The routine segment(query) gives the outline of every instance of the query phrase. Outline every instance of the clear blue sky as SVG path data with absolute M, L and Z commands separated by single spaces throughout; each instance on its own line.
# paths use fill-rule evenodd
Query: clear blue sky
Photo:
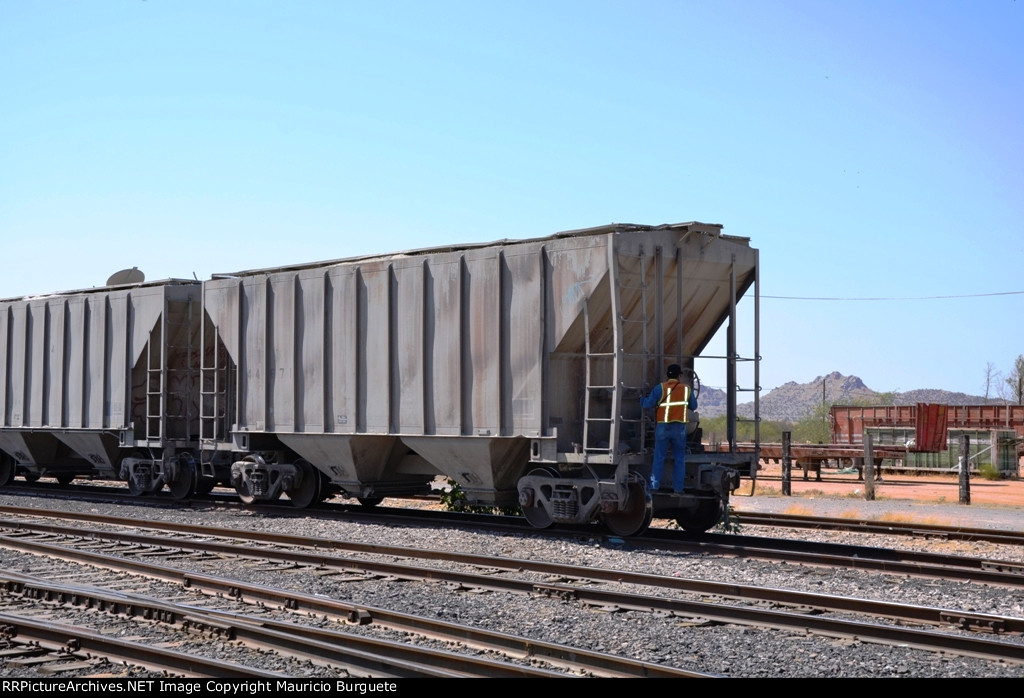
M 655 224 L 695 220 L 723 224 L 726 233 L 748 237 L 761 252 L 761 386 L 765 392 L 788 381 L 807 382 L 836 369 L 880 391 L 938 388 L 982 395 L 987 365 L 1006 374 L 1024 345 L 1024 1 L 813 0 L 619 1 L 382 1 L 0 0 L 0 298 L 98 286 L 119 269 L 138 265 L 152 281 L 457 243 L 531 237 L 616 222 Z

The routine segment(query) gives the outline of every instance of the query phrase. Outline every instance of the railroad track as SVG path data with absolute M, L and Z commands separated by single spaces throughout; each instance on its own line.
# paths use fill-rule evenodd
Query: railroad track
M 35 604 L 18 610 L 5 598 L 4 608 L 13 611 L 0 613 L 0 628 L 4 642 L 4 655 L 12 666 L 44 666 L 49 675 L 86 671 L 88 675 L 111 674 L 109 667 L 113 664 L 143 668 L 154 676 L 241 678 L 288 678 L 287 674 L 241 666 L 233 662 L 174 651 L 166 647 L 144 645 L 136 639 L 125 640 L 109 637 L 105 631 L 57 622 L 49 612 L 43 620 L 32 618 L 40 611 Z M 131 675 L 140 676 L 137 669 Z
M 694 536 L 678 530 L 649 529 L 643 537 L 629 540 L 632 547 L 718 555 L 734 555 L 812 565 L 874 570 L 887 573 L 992 584 L 1014 588 L 1024 587 L 1024 565 L 1018 562 L 907 550 L 891 550 L 877 547 L 731 534 L 708 534 Z M 389 524 L 425 520 L 433 524 L 450 522 L 498 531 L 535 532 L 516 517 L 460 515 L 442 512 L 419 512 L 415 510 L 391 510 L 386 512 L 370 511 L 357 514 L 360 521 Z M 0 513 L 12 516 L 73 517 L 81 521 L 158 528 L 196 534 L 210 531 L 210 527 L 127 520 L 93 514 L 77 514 L 28 508 L 0 506 Z M 338 541 L 310 540 L 308 536 L 267 535 L 261 542 L 274 542 L 294 547 L 340 548 Z M 543 534 L 573 538 L 583 533 L 594 535 L 593 527 L 577 527 Z M 323 517 L 350 516 L 344 512 L 322 512 Z M 218 531 L 218 535 L 230 538 L 231 531 Z M 42 530 L 45 526 L 38 523 L 35 528 Z
M 913 607 L 900 604 L 684 579 L 494 557 L 490 558 L 322 540 L 297 540 L 291 536 L 261 534 L 174 525 L 174 538 L 104 530 L 10 521 L 2 526 L 15 531 L 0 538 L 0 543 L 8 547 L 169 580 L 212 595 L 227 595 L 274 607 L 347 619 L 370 618 L 376 623 L 395 624 L 388 610 L 332 606 L 315 597 L 245 587 L 235 580 L 178 571 L 151 561 L 156 558 L 204 555 L 219 560 L 242 557 L 287 567 L 445 583 L 454 589 L 499 591 L 536 595 L 589 606 L 661 613 L 693 620 L 817 632 L 832 637 L 857 638 L 1017 663 L 1024 662 L 1024 645 L 979 636 L 978 630 L 990 635 L 1020 635 L 1024 627 L 1023 619 L 951 609 Z M 476 568 L 489 567 L 485 573 L 380 561 L 380 557 L 438 561 Z M 673 592 L 741 600 L 741 604 L 683 598 Z M 91 548 L 121 546 L 121 553 L 98 553 L 72 544 L 76 538 Z M 543 580 L 495 574 L 494 569 L 542 575 Z M 128 526 L 142 522 L 98 516 L 111 526 Z M 843 614 L 875 618 L 881 622 L 868 622 L 838 617 Z M 648 588 L 652 593 L 619 590 L 630 586 Z M 606 666 L 609 657 L 595 657 L 597 666 Z M 595 581 L 618 588 L 591 588 Z M 155 528 L 165 528 L 164 523 L 145 523 Z M 327 554 L 326 549 L 345 554 L 337 557 Z M 53 535 L 65 539 L 58 545 L 53 542 Z M 973 632 L 950 634 L 952 628 Z M 492 647 L 508 642 L 490 640 Z M 904 623 L 927 627 L 910 629 Z M 773 606 L 760 609 L 750 603 Z M 779 611 L 777 605 L 796 610 Z M 34 540 L 45 533 L 46 541 Z M 815 613 L 835 614 L 823 618 Z M 356 551 L 368 557 L 353 557 Z
M 982 541 L 999 544 L 1019 546 L 1024 545 L 1024 532 L 999 530 L 975 527 L 951 526 L 912 522 L 887 521 L 810 516 L 779 513 L 743 512 L 734 515 L 739 525 L 748 525 L 799 528 L 818 530 L 845 531 L 869 534 L 911 536 L 934 539 L 973 541 Z
M 156 646 L 137 642 L 104 642 L 106 635 L 76 626 L 44 624 L 8 614 L 1 617 L 14 637 L 26 636 L 37 641 L 40 633 L 47 632 L 46 639 L 72 643 L 79 652 L 87 649 L 108 658 L 186 677 L 221 678 L 287 678 L 295 673 L 269 670 L 222 659 L 212 660 L 196 653 L 211 645 L 210 654 L 226 642 L 259 652 L 287 658 L 286 666 L 306 663 L 316 667 L 316 676 L 396 678 L 548 678 L 563 676 L 564 672 L 516 664 L 389 640 L 365 637 L 348 632 L 297 624 L 292 620 L 276 620 L 267 616 L 265 608 L 237 603 L 229 610 L 177 603 L 141 594 L 105 589 L 80 583 L 67 584 L 32 576 L 7 574 L 0 576 L 8 606 L 16 597 L 26 601 L 29 612 L 39 610 L 41 602 L 48 606 L 48 616 L 57 607 L 98 609 L 105 614 L 131 619 L 139 618 L 174 635 L 188 635 L 190 653 L 176 652 L 165 647 L 167 640 Z
M 0 535 L 0 546 L 22 550 L 63 564 L 70 560 L 104 570 L 94 581 L 112 572 L 175 584 L 174 594 L 183 589 L 217 598 L 226 598 L 252 609 L 287 609 L 290 623 L 246 616 L 244 610 L 214 611 L 156 600 L 139 593 L 110 592 L 97 586 L 67 585 L 52 580 L 60 574 L 56 571 L 39 576 L 0 574 L 5 602 L 14 597 L 33 603 L 41 600 L 135 616 L 201 631 L 215 630 L 215 640 L 225 638 L 279 654 L 286 654 L 350 672 L 378 677 L 474 677 L 505 678 L 579 676 L 682 678 L 703 674 L 494 632 L 476 631 L 457 625 L 380 609 L 357 606 L 307 594 L 244 583 L 237 579 L 182 571 L 157 559 L 212 559 L 218 567 L 226 557 L 246 556 L 250 560 L 279 566 L 280 557 L 238 547 L 211 555 L 208 550 L 190 554 L 188 541 L 116 533 L 104 534 L 70 526 L 62 532 L 51 526 L 43 541 Z M 370 625 L 406 635 L 404 643 L 364 639 L 351 634 L 295 625 L 295 615 L 328 618 L 348 626 Z M 409 634 L 512 657 L 505 661 L 482 661 L 471 654 L 425 649 L 409 643 Z M 244 676 L 246 668 L 225 668 L 223 673 L 204 674 L 205 666 L 185 675 Z M 182 670 L 181 663 L 169 658 L 155 662 L 158 668 Z M 135 660 L 148 667 L 154 662 L 149 648 Z M 546 668 L 512 663 L 523 659 L 556 667 Z M 115 553 L 94 552 L 96 548 L 109 549 L 112 545 L 120 549 Z M 295 569 L 294 560 L 277 569 Z M 307 565 L 323 571 L 324 564 Z M 259 676 L 263 673 L 254 669 L 249 676 Z
M 828 531 L 842 531 L 872 535 L 889 535 L 975 542 L 982 541 L 996 544 L 1016 546 L 1024 546 L 1024 532 L 986 528 L 842 517 L 825 517 L 779 513 L 749 512 L 733 512 L 730 521 L 739 527 L 746 526 L 778 527 Z M 56 483 L 36 484 L 20 483 L 12 487 L 17 494 L 31 497 L 64 498 L 81 501 L 109 502 L 149 508 L 188 508 L 198 510 L 228 506 L 244 507 L 249 511 L 276 512 L 287 515 L 296 511 L 288 503 L 241 505 L 232 491 L 217 491 L 182 502 L 167 495 L 140 497 L 126 493 L 121 485 L 100 482 L 67 486 Z M 328 501 L 316 508 L 303 510 L 303 516 L 331 518 L 356 516 L 372 521 L 390 521 L 426 517 L 434 523 L 448 522 L 501 530 L 537 531 L 525 524 L 522 517 L 423 509 L 418 507 L 367 507 L 348 500 Z M 609 534 L 595 526 L 563 526 L 547 530 L 545 534 L 574 536 L 583 533 Z M 434 503 L 440 501 L 438 496 L 422 496 L 410 501 Z M 661 529 L 653 529 L 649 536 L 663 541 L 665 535 Z M 677 531 L 669 534 L 691 539 L 696 536 Z

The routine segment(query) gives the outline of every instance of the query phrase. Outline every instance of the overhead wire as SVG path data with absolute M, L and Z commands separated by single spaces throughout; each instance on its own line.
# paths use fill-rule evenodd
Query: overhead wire
M 1000 292 L 972 294 L 946 295 L 910 297 L 805 297 L 790 296 L 760 295 L 760 299 L 808 300 L 831 301 L 897 301 L 920 300 L 951 299 L 983 297 L 1013 295 L 1024 295 L 1024 291 Z

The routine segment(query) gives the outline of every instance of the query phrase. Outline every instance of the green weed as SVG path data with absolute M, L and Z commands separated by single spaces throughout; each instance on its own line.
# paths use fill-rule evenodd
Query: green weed
M 500 507 L 470 504 L 460 484 L 449 478 L 446 483 L 446 487 L 442 489 L 440 496 L 440 503 L 446 511 L 483 514 L 519 515 L 521 511 L 520 506 L 506 506 Z

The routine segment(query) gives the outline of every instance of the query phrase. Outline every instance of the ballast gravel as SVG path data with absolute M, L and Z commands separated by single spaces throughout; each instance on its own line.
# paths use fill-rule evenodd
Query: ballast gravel
M 333 598 L 596 651 L 612 653 L 717 676 L 749 678 L 842 677 L 859 678 L 903 677 L 940 678 L 1024 677 L 1024 666 L 803 632 L 712 623 L 700 618 L 673 617 L 645 612 L 590 607 L 571 600 L 506 593 L 454 589 L 443 584 L 319 575 L 310 570 L 275 570 L 235 561 L 218 562 L 216 574 Z M 447 550 L 672 576 L 899 602 L 1024 618 L 1024 596 L 1020 591 L 974 584 L 729 557 L 634 548 L 599 531 L 569 539 L 526 533 L 513 534 L 436 525 L 410 524 L 387 526 L 351 519 L 336 521 L 299 517 L 292 510 L 281 516 L 262 514 L 237 506 L 206 510 L 148 508 L 61 500 L 60 509 L 194 524 L 200 520 L 214 527 L 256 530 L 434 550 Z M 895 548 L 924 549 L 1024 563 L 1024 550 L 1008 546 L 790 529 L 742 527 L 742 534 L 807 539 Z M 0 504 L 54 509 L 53 502 L 2 494 Z M 6 550 L 0 558 L 6 569 L 19 562 Z M 0 675 L 14 675 L 1 663 Z M 1008 642 L 1022 643 L 1021 638 L 1004 638 Z

